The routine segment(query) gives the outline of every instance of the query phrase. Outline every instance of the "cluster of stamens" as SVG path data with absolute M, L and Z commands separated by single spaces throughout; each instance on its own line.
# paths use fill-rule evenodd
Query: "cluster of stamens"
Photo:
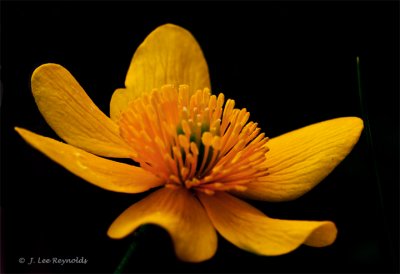
M 137 99 L 130 103 L 129 107 L 122 115 L 120 121 L 120 134 L 132 149 L 131 158 L 143 168 L 163 179 L 167 188 L 185 187 L 189 189 L 195 189 L 211 195 L 216 191 L 236 190 L 241 191 L 246 189 L 246 184 L 260 179 L 268 174 L 265 164 L 265 155 L 268 150 L 265 144 L 268 140 L 253 121 L 248 122 L 250 114 L 245 108 L 240 110 L 234 108 L 235 102 L 229 99 L 224 105 L 224 96 L 221 92 L 218 96 L 211 95 L 209 89 L 199 90 L 190 96 L 189 86 L 182 85 L 177 88 L 169 85 Z

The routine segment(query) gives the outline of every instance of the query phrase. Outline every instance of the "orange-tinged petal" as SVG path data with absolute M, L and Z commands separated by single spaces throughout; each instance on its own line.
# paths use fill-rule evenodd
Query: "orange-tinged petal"
M 200 201 L 204 206 L 214 226 L 221 235 L 239 248 L 261 255 L 281 255 L 292 251 L 302 244 L 318 247 L 322 247 L 332 244 L 336 237 L 337 232 L 335 224 L 329 221 L 303 221 L 272 219 L 266 216 L 261 212 L 248 204 L 229 194 L 222 192 L 218 192 L 210 196 L 199 192 Z
M 314 124 L 285 134 L 271 139 L 267 144 L 270 150 L 266 155 L 266 165 L 270 174 L 259 181 L 247 184 L 247 190 L 241 193 L 237 192 L 235 194 L 243 197 L 260 200 L 273 201 L 284 201 L 296 199 L 310 190 L 328 175 L 350 152 L 359 139 L 363 126 L 363 121 L 356 117 L 342 117 Z
M 143 224 L 153 224 L 158 225 L 166 229 L 172 237 L 176 254 L 181 260 L 191 262 L 198 262 L 206 260 L 213 256 L 217 247 L 217 238 L 215 230 L 209 220 L 204 210 L 196 198 L 186 189 L 182 188 L 177 189 L 163 188 L 156 191 L 123 212 L 114 222 L 109 229 L 108 234 L 111 238 L 123 238 Z
M 32 75 L 32 90 L 37 106 L 47 122 L 58 135 L 69 144 L 78 147 L 95 154 L 108 157 L 129 157 L 129 150 L 124 142 L 119 135 L 119 127 L 97 107 L 70 73 L 66 69 L 59 65 L 55 64 L 46 64 L 37 68 Z
M 22 128 L 15 128 L 18 133 L 31 145 L 62 166 L 74 174 L 95 185 L 107 190 L 126 193 L 138 193 L 163 184 L 159 178 L 141 168 L 105 159 L 69 145 L 47 137 L 41 136 Z
M 159 27 L 149 34 L 136 51 L 131 62 L 126 78 L 125 83 L 126 89 L 117 89 L 112 98 L 110 106 L 110 115 L 113 120 L 118 120 L 119 115 L 127 106 L 127 102 L 145 93 L 151 92 L 154 88 L 158 89 L 167 84 L 173 84 L 177 86 L 181 84 L 189 85 L 193 91 L 199 89 L 210 88 L 210 84 L 208 67 L 200 46 L 190 32 L 183 28 L 172 24 L 167 24 Z

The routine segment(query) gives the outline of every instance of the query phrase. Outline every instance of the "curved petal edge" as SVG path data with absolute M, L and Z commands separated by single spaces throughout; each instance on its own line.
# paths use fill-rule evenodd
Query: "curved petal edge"
M 262 178 L 257 181 L 247 184 L 247 190 L 243 192 L 231 192 L 235 195 L 252 199 L 278 202 L 292 200 L 301 196 L 310 190 L 330 174 L 333 170 L 351 151 L 358 141 L 363 128 L 363 122 L 360 118 L 354 117 L 342 117 L 321 122 L 293 131 L 271 139 L 267 144 L 269 151 L 266 155 L 265 165 L 268 169 L 269 175 Z
M 21 128 L 14 128 L 25 141 L 54 161 L 62 166 L 72 173 L 93 184 L 104 189 L 117 192 L 130 193 L 138 193 L 146 191 L 154 187 L 162 185 L 164 182 L 157 177 L 141 168 L 105 159 L 69 145 L 47 137 L 42 136 Z
M 42 65 L 35 70 L 32 75 L 31 84 L 32 92 L 36 103 L 42 115 L 50 126 L 63 140 L 72 145 L 98 155 L 107 157 L 128 158 L 130 153 L 128 147 L 119 135 L 119 127 L 97 107 L 68 70 L 57 64 L 49 64 Z
M 199 192 L 199 197 L 201 202 L 205 208 L 214 226 L 221 235 L 237 247 L 256 254 L 270 256 L 282 255 L 291 252 L 303 244 L 315 247 L 321 247 L 330 245 L 335 241 L 337 233 L 336 227 L 334 223 L 329 221 L 310 221 L 288 220 L 273 219 L 268 217 L 258 210 L 246 203 L 226 193 L 219 192 L 210 196 Z
M 215 254 L 217 246 L 217 235 L 204 210 L 198 201 L 190 192 L 183 188 L 175 189 L 163 188 L 154 192 L 142 200 L 127 209 L 113 222 L 108 231 L 108 235 L 112 238 L 120 239 L 126 236 L 144 224 L 154 224 L 163 227 L 170 234 L 173 241 L 176 254 L 181 260 L 191 262 L 200 262 L 209 259 Z
M 193 92 L 199 89 L 210 88 L 210 83 L 208 67 L 202 51 L 196 40 L 188 30 L 173 24 L 166 24 L 160 26 L 150 33 L 137 49 L 132 59 L 125 81 L 125 89 L 117 89 L 112 97 L 110 105 L 110 115 L 113 120 L 117 122 L 120 115 L 124 110 L 129 102 L 137 97 L 168 84 L 178 86 L 182 84 L 189 85 Z

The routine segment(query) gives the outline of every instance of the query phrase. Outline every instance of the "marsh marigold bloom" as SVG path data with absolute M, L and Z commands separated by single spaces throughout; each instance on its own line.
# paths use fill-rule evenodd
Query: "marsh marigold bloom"
M 166 229 L 172 238 L 177 256 L 182 260 L 192 262 L 203 261 L 213 256 L 217 247 L 217 231 L 226 239 L 238 247 L 260 255 L 278 255 L 288 253 L 303 244 L 316 247 L 328 246 L 335 241 L 337 231 L 334 223 L 329 221 L 305 221 L 272 219 L 237 197 L 267 201 L 285 201 L 295 199 L 307 192 L 322 180 L 346 157 L 358 140 L 363 127 L 362 121 L 355 117 L 338 118 L 311 125 L 288 133 L 269 140 L 255 122 L 251 121 L 248 110 L 235 108 L 235 102 L 221 94 L 211 94 L 208 68 L 199 45 L 188 31 L 174 25 L 168 24 L 159 27 L 148 36 L 136 51 L 127 74 L 125 88 L 115 90 L 110 105 L 110 118 L 100 111 L 69 72 L 58 64 L 45 64 L 35 70 L 32 77 L 32 92 L 40 111 L 48 123 L 66 143 L 38 135 L 22 128 L 15 128 L 28 143 L 71 172 L 89 182 L 106 190 L 128 193 L 139 193 L 155 188 L 146 198 L 134 204 L 120 215 L 109 228 L 108 235 L 112 238 L 123 238 L 143 224 L 149 223 L 158 225 Z M 132 158 L 138 165 L 128 165 L 107 158 Z

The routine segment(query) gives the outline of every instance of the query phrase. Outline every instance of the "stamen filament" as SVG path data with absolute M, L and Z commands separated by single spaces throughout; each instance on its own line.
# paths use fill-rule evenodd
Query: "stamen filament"
M 247 183 L 256 181 L 269 175 L 264 161 L 268 149 L 265 145 L 268 140 L 260 130 L 255 122 L 249 121 L 250 113 L 245 109 L 235 109 L 235 100 L 228 99 L 224 106 L 224 94 L 211 95 L 209 89 L 199 90 L 191 94 L 188 86 L 181 85 L 178 89 L 171 85 L 167 85 L 130 103 L 129 108 L 121 115 L 120 124 L 120 135 L 132 149 L 132 159 L 137 162 L 146 170 L 165 180 L 165 187 L 171 188 L 184 187 L 212 195 L 217 191 L 224 191 L 233 189 L 239 191 L 245 191 Z

